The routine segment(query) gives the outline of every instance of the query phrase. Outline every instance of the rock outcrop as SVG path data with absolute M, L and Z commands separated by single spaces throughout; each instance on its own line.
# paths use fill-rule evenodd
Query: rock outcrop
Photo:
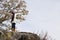
M 37 34 L 26 32 L 8 32 L 5 30 L 1 30 L 0 28 L 0 40 L 40 40 L 40 38 Z

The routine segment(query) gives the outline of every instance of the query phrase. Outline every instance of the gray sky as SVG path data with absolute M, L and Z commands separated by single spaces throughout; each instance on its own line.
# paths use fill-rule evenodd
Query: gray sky
M 18 27 L 17 28 L 21 31 L 26 31 L 38 33 L 36 32 L 40 33 L 42 30 L 45 32 L 47 31 L 50 36 L 53 36 L 51 37 L 57 39 L 55 40 L 60 40 L 59 36 L 60 38 L 60 0 L 26 0 L 28 8 L 27 9 L 29 10 L 29 14 L 27 16 L 25 21 L 20 23 Z M 17 23 L 17 25 L 18 25 L 18 24 Z M 39 31 L 40 32 L 38 32 L 38 31 Z

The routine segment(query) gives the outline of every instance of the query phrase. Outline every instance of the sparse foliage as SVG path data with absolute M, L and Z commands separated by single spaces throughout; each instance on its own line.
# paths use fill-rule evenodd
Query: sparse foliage
M 28 11 L 26 9 L 26 2 L 23 0 L 0 0 L 0 24 L 3 24 L 1 23 L 7 20 L 10 20 L 12 15 L 11 12 L 12 10 L 16 15 L 16 19 L 21 21 L 25 20 L 24 16 L 28 14 Z
M 2 18 L 0 18 L 1 20 L 4 19 L 2 20 L 8 19 L 9 17 L 9 20 L 11 15 L 10 11 L 15 11 L 16 14 L 20 16 L 17 16 L 17 18 L 22 19 L 21 17 L 23 14 L 23 16 L 28 14 L 28 11 L 26 9 L 26 2 L 23 0 L 8 0 L 10 1 L 6 0 L 1 1 L 3 0 L 1 0 L 0 3 L 0 15 Z M 18 13 L 20 14 L 17 14 Z M 3 15 L 4 15 L 5 16 L 3 16 Z M 4 21 L 2 21 L 2 22 L 3 22 Z M 5 17 L 5 19 L 4 18 Z

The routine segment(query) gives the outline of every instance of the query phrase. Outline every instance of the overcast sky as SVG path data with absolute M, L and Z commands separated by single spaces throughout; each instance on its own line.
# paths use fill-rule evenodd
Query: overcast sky
M 55 38 L 56 40 L 60 40 L 60 0 L 26 0 L 27 4 L 27 9 L 29 10 L 29 14 L 26 16 L 26 20 L 25 21 L 20 23 L 19 25 L 17 24 L 18 27 L 17 28 L 21 31 L 35 32 L 36 34 L 38 32 L 39 33 L 43 30 L 45 32 L 49 32 L 47 33 L 53 37 L 51 38 Z

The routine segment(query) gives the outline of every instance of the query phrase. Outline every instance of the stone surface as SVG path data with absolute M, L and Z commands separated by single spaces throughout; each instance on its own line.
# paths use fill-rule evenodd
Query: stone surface
M 28 32 L 8 32 L 5 30 L 0 30 L 0 40 L 40 40 L 40 37 L 36 34 Z

